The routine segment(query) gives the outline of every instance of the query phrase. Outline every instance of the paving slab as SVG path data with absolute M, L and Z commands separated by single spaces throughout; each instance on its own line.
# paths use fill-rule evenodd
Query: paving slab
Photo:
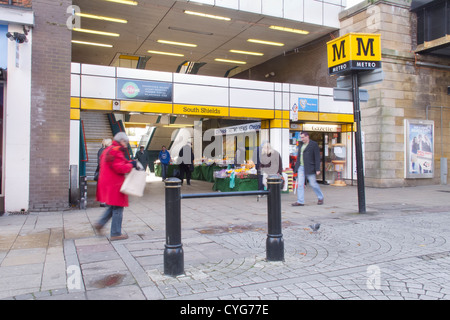
M 254 197 L 243 197 L 182 200 L 182 240 L 185 264 L 184 274 L 177 277 L 164 275 L 163 257 L 165 238 L 164 186 L 161 182 L 149 179 L 145 197 L 130 199 L 130 206 L 124 210 L 123 231 L 129 235 L 129 240 L 109 241 L 109 225 L 105 226 L 103 234 L 97 234 L 92 226 L 105 210 L 92 201 L 88 209 L 28 215 L 4 215 L 0 217 L 0 299 L 76 300 L 103 299 L 195 300 L 210 299 L 309 299 L 375 299 L 379 300 L 408 299 L 450 299 L 450 228 L 450 207 L 449 186 L 431 186 L 383 189 L 366 188 L 367 215 L 358 214 L 357 191 L 355 185 L 342 188 L 322 186 L 326 203 L 318 207 L 313 191 L 307 186 L 305 207 L 290 207 L 295 200 L 295 194 L 281 194 L 285 261 L 268 262 L 265 257 L 267 230 L 267 200 Z M 211 192 L 211 183 L 195 181 L 191 187 L 182 186 L 182 193 Z M 312 231 L 310 225 L 319 222 L 321 226 L 317 232 Z M 79 274 L 79 289 L 71 288 Z

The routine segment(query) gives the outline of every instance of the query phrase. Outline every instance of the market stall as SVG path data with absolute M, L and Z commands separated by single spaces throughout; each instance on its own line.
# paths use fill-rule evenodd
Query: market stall
M 194 169 L 191 174 L 191 180 L 199 180 L 211 182 L 214 182 L 214 172 L 222 169 L 222 167 L 214 164 L 208 164 L 204 163 L 199 165 L 194 165 Z M 179 173 L 179 166 L 174 164 L 170 164 L 168 168 L 168 172 L 167 176 L 172 177 L 177 175 L 177 169 Z M 161 165 L 158 159 L 157 161 L 154 162 L 155 176 L 160 177 L 162 176 L 161 171 Z
M 227 192 L 232 191 L 245 191 L 258 190 L 258 185 L 257 172 L 255 168 L 253 163 L 250 161 L 249 163 L 240 167 L 223 169 L 215 172 L 214 174 L 215 180 L 213 187 L 214 192 L 215 191 Z
M 257 172 L 254 165 L 251 161 L 245 165 L 235 168 L 226 161 L 220 162 L 208 160 L 210 161 L 195 162 L 194 169 L 191 175 L 191 180 L 200 180 L 214 183 L 212 189 L 215 191 L 220 191 L 224 192 L 231 191 L 243 191 L 258 190 L 258 185 Z M 179 169 L 178 165 L 170 164 L 168 170 L 168 177 L 176 176 L 177 172 Z M 161 165 L 158 160 L 154 162 L 155 176 L 161 177 Z

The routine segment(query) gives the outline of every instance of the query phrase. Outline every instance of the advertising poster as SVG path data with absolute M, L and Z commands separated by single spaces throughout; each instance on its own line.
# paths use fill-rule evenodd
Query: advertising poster
M 151 81 L 145 81 L 122 79 L 117 79 L 117 99 L 132 100 L 141 100 L 164 101 L 172 101 L 172 84 L 168 83 Z
M 411 120 L 405 119 L 405 145 L 406 149 L 405 156 L 405 178 L 432 178 L 434 174 L 434 121 L 428 120 Z

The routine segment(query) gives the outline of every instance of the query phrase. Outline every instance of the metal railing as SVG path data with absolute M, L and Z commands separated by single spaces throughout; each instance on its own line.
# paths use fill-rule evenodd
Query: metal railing
M 269 261 L 284 261 L 284 241 L 282 233 L 281 212 L 281 177 L 277 175 L 272 175 L 267 178 L 268 191 L 262 191 L 222 192 L 211 193 L 181 194 L 181 180 L 177 178 L 169 178 L 165 180 L 165 184 L 166 242 L 164 252 L 164 272 L 166 275 L 177 276 L 184 273 L 184 255 L 181 237 L 181 199 L 208 198 L 219 197 L 242 196 L 267 195 L 268 211 L 268 231 L 266 241 L 266 259 Z

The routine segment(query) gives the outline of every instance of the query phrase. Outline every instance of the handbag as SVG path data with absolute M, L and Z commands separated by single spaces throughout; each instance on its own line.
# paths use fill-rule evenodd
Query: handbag
M 146 184 L 146 172 L 142 170 L 136 170 L 134 167 L 128 174 L 125 179 L 121 187 L 120 192 L 129 195 L 133 196 L 142 197 L 144 193 L 144 191 Z

